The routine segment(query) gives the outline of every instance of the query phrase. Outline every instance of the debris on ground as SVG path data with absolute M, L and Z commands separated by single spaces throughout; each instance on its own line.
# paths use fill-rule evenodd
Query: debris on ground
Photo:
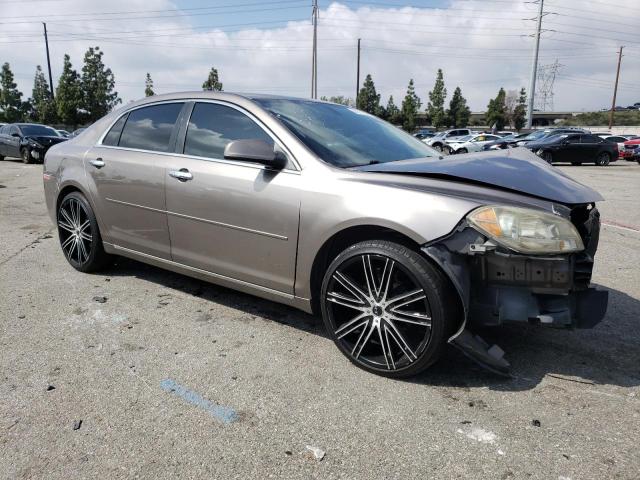
M 313 458 L 318 461 L 322 461 L 325 456 L 325 451 L 318 447 L 311 446 L 306 444 L 306 448 L 309 453 L 313 455 Z
M 82 424 L 82 420 L 75 420 L 73 424 L 73 430 L 78 430 L 80 429 Z
M 93 299 L 93 301 L 100 303 L 106 303 L 107 301 L 107 297 L 103 296 L 94 296 Z
M 541 423 L 540 420 L 536 419 L 533 419 L 531 422 L 531 424 L 535 427 L 541 427 Z
M 55 390 L 55 386 L 51 385 L 48 385 L 46 391 L 50 391 Z

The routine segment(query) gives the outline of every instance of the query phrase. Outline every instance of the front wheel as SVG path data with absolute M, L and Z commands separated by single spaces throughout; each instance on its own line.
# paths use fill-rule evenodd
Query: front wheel
M 33 162 L 33 158 L 31 154 L 28 149 L 27 147 L 21 149 L 21 158 L 23 163 L 28 164 L 32 163 Z
M 330 336 L 340 350 L 351 362 L 368 371 L 389 377 L 400 378 L 415 375 L 432 365 L 442 353 L 448 337 L 452 333 L 458 319 L 456 298 L 452 297 L 450 285 L 442 273 L 417 252 L 401 245 L 387 241 L 378 240 L 362 242 L 348 248 L 338 255 L 326 271 L 321 290 L 321 301 L 323 321 Z
M 89 203 L 80 192 L 75 191 L 66 195 L 60 203 L 57 214 L 57 222 L 60 244 L 67 261 L 77 270 L 84 272 L 92 272 L 100 270 L 110 263 L 111 257 L 104 250 L 96 218 Z
M 444 152 L 444 150 L 443 145 L 439 144 L 436 144 L 432 146 L 434 149 L 440 152 Z
M 549 164 L 552 164 L 553 162 L 553 154 L 549 151 L 545 151 L 541 153 L 541 158 Z
M 610 158 L 609 154 L 605 152 L 601 152 L 597 157 L 595 162 L 597 166 L 605 166 L 609 164 L 610 162 Z
M 468 153 L 468 152 L 467 148 L 462 148 L 458 150 L 457 151 L 456 153 L 460 154 L 464 154 Z

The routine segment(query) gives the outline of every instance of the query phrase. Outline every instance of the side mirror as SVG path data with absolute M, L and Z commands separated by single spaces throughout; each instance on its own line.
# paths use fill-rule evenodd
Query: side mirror
M 255 139 L 241 139 L 230 142 L 226 146 L 224 152 L 224 159 L 237 160 L 259 163 L 276 170 L 281 170 L 287 166 L 287 158 L 282 152 L 278 152 L 274 150 L 273 146 L 263 140 Z

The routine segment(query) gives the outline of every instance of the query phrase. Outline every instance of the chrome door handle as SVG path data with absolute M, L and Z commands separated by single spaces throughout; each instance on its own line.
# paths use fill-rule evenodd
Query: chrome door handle
M 90 160 L 89 164 L 90 163 L 95 167 L 99 169 L 105 166 L 105 162 L 101 159 L 103 158 L 98 158 L 96 159 Z
M 170 176 L 179 180 L 183 182 L 193 179 L 193 175 L 185 168 L 182 169 L 169 171 Z

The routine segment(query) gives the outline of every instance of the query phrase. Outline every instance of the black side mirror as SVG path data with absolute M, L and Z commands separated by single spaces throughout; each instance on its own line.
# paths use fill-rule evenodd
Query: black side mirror
M 273 146 L 263 140 L 255 139 L 241 139 L 233 141 L 226 145 L 224 152 L 224 159 L 237 160 L 259 163 L 276 170 L 281 170 L 287 166 L 287 157 L 281 152 L 274 150 Z

